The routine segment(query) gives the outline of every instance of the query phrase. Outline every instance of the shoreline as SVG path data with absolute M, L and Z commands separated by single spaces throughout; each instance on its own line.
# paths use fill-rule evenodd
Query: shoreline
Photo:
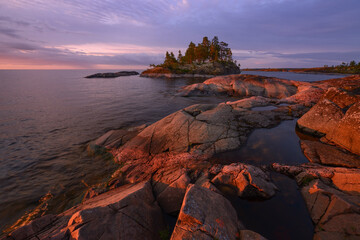
M 126 186 L 126 181 L 134 184 L 138 182 L 145 181 L 150 177 L 151 183 L 156 182 L 163 182 L 173 187 L 169 189 L 166 187 L 161 191 L 157 189 L 156 185 L 152 185 L 152 189 L 155 193 L 155 198 L 163 211 L 171 213 L 175 209 L 180 212 L 179 219 L 182 217 L 180 206 L 186 204 L 187 199 L 191 200 L 190 196 L 194 191 L 198 194 L 203 191 L 190 186 L 190 182 L 198 182 L 199 178 L 190 175 L 193 163 L 196 167 L 194 170 L 203 168 L 199 161 L 206 161 L 206 155 L 211 153 L 211 148 L 204 144 L 199 145 L 197 140 L 189 140 L 189 133 L 184 132 L 184 136 L 188 136 L 188 140 L 182 138 L 180 134 L 172 131 L 173 128 L 179 128 L 179 131 L 186 131 L 182 127 L 175 124 L 188 121 L 188 131 L 190 132 L 190 122 L 196 122 L 196 119 L 208 121 L 206 127 L 210 129 L 215 128 L 211 131 L 202 133 L 193 131 L 197 137 L 204 136 L 211 138 L 211 132 L 217 132 L 217 124 L 223 124 L 224 122 L 223 117 L 232 119 L 233 110 L 238 109 L 237 117 L 241 116 L 248 123 L 250 118 L 252 123 L 261 128 L 266 127 L 273 127 L 280 123 L 272 122 L 277 118 L 281 119 L 280 122 L 297 116 L 303 116 L 310 108 L 305 105 L 314 106 L 327 88 L 326 84 L 331 85 L 331 81 L 320 83 L 311 83 L 282 80 L 257 76 L 249 77 L 244 75 L 241 77 L 250 78 L 249 83 L 257 84 L 262 82 L 267 84 L 266 79 L 271 79 L 272 83 L 281 88 L 282 92 L 272 92 L 268 89 L 269 96 L 246 95 L 246 98 L 237 101 L 224 103 L 213 106 L 196 106 L 194 105 L 174 113 L 155 123 L 138 129 L 133 129 L 125 131 L 114 131 L 110 134 L 107 133 L 95 141 L 95 146 L 101 146 L 113 153 L 116 161 L 130 164 L 125 166 L 120 167 L 121 173 L 113 173 L 112 186 L 116 189 L 122 186 Z M 185 87 L 182 91 L 186 96 L 194 96 L 208 94 L 227 94 L 233 91 L 226 84 L 228 79 L 236 79 L 235 75 L 221 76 L 217 79 L 224 79 L 224 82 L 210 79 L 201 84 L 196 84 Z M 235 140 L 239 134 L 235 132 L 224 138 L 215 139 L 213 144 L 214 148 L 223 151 L 234 149 L 246 141 L 246 137 L 257 127 L 242 126 L 243 131 L 247 132 L 239 143 Z M 132 163 L 125 159 L 136 159 L 141 162 L 144 157 L 146 158 L 149 153 L 152 155 L 149 161 L 155 161 L 153 166 L 149 165 L 148 168 L 158 167 L 156 171 L 151 170 Z M 209 179 L 199 185 L 215 192 L 219 191 L 217 184 L 223 181 L 220 177 L 211 179 L 209 176 Z M 259 182 L 265 180 L 270 183 L 260 186 L 269 191 L 266 196 L 259 193 L 256 197 L 267 197 L 272 195 L 271 182 L 266 176 L 267 170 L 262 170 L 265 175 L 261 175 Z M 269 106 L 270 105 L 278 104 L 279 108 L 268 111 L 261 111 L 257 113 L 251 109 L 255 107 Z M 190 168 L 190 172 L 183 171 L 179 170 L 176 161 L 170 165 L 173 158 Z M 151 134 L 150 145 L 155 149 L 151 153 L 151 149 L 141 152 L 143 147 L 147 149 L 143 138 L 147 139 Z M 94 201 L 105 193 L 93 189 L 93 194 L 88 201 Z M 172 189 L 175 185 L 175 195 L 181 198 L 177 200 L 176 204 L 167 200 L 171 194 L 174 194 Z M 213 174 L 212 170 L 200 170 L 205 172 L 208 171 L 216 176 L 227 173 L 222 170 L 216 170 Z M 176 143 L 170 141 L 175 133 L 177 134 L 180 145 L 171 145 Z M 175 183 L 168 179 L 176 177 L 172 175 L 178 175 L 182 181 Z M 167 179 L 157 175 L 157 171 L 169 174 Z M 248 169 L 252 165 L 236 165 L 236 168 L 243 169 Z M 218 196 L 205 191 L 208 196 L 218 198 Z M 283 168 L 276 165 L 276 169 L 280 172 L 284 172 Z M 167 125 L 170 118 L 174 121 L 174 125 Z M 112 149 L 120 144 L 120 147 L 114 148 L 121 150 L 119 155 L 118 150 L 114 151 Z M 148 189 L 147 185 L 145 186 L 141 185 L 140 189 Z M 209 88 L 210 84 L 215 84 L 216 88 Z M 307 89 L 299 92 L 295 88 L 300 89 L 299 86 L 303 89 Z M 291 104 L 286 106 L 280 106 L 285 103 Z M 260 122 L 256 122 L 259 117 L 266 119 L 260 119 Z M 221 90 L 225 88 L 225 92 L 217 92 Z M 177 234 L 176 226 L 173 234 Z M 230 168 L 226 165 L 221 168 Z M 187 187 L 178 187 L 185 184 Z M 181 145 L 184 140 L 186 145 Z M 306 131 L 308 127 L 302 127 Z M 183 149 L 178 155 L 179 149 Z M 233 227 L 238 229 L 238 225 Z M 182 228 L 179 224 L 178 229 Z M 216 124 L 212 125 L 215 120 Z M 230 125 L 229 129 L 233 129 Z M 273 99 L 268 98 L 272 96 Z M 249 172 L 250 175 L 254 173 Z M 293 173 L 286 173 L 290 175 Z

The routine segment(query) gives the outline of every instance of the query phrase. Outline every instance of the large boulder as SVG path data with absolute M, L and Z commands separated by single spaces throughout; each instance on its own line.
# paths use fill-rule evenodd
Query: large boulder
M 347 110 L 343 118 L 339 121 L 338 125 L 329 132 L 326 136 L 327 139 L 348 150 L 352 152 L 360 155 L 360 96 L 357 101 Z
M 277 188 L 271 181 L 268 175 L 264 171 L 257 167 L 240 163 L 232 163 L 234 164 L 224 166 L 218 174 L 211 180 L 216 186 L 223 185 L 230 186 L 235 189 L 237 195 L 243 198 L 254 199 L 265 199 L 270 198 L 275 195 Z
M 244 229 L 244 226 L 238 220 L 236 212 L 229 201 L 223 197 L 223 196 L 208 189 L 194 185 L 188 187 L 181 209 L 174 231 L 171 237 L 172 240 L 183 239 L 235 239 L 239 237 L 240 231 Z
M 143 183 L 127 185 L 108 192 L 88 200 L 82 204 L 72 208 L 57 216 L 45 216 L 30 223 L 30 224 L 20 228 L 10 234 L 9 237 L 16 240 L 25 239 L 125 239 L 160 239 L 160 232 L 166 229 L 161 210 L 154 198 L 150 182 L 143 182 Z
M 356 154 L 360 154 L 360 96 L 337 88 L 330 88 L 318 103 L 299 119 L 297 123 L 298 127 L 305 132 L 318 136 L 323 136 L 330 141 Z

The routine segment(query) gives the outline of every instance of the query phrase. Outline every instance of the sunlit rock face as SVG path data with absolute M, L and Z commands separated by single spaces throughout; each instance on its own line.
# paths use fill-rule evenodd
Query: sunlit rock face
M 222 76 L 209 79 L 202 83 L 195 84 L 188 86 L 184 87 L 180 92 L 182 96 L 192 96 L 211 95 L 224 94 L 232 96 L 244 97 L 257 96 L 261 96 L 271 98 L 282 98 L 291 96 L 297 92 L 297 88 L 294 81 L 284 80 L 275 78 L 258 76 L 250 75 L 231 75 L 227 76 Z
M 253 239 L 266 240 L 261 235 L 246 229 L 236 216 L 236 212 L 229 201 L 221 195 L 208 189 L 194 185 L 190 185 L 187 190 L 174 231 L 171 237 L 171 240 L 190 239 L 199 239 L 203 240 L 208 239 Z
M 275 195 L 276 187 L 271 181 L 268 175 L 263 171 L 259 168 L 249 165 L 239 163 L 235 163 L 230 165 L 224 166 L 221 170 L 211 181 L 216 185 L 230 185 L 236 189 L 236 194 L 241 197 L 251 199 L 266 199 L 271 197 Z
M 360 154 L 360 96 L 337 88 L 330 88 L 318 103 L 308 112 L 298 120 L 298 126 L 304 131 L 317 136 L 325 136 L 326 139 L 356 154 Z

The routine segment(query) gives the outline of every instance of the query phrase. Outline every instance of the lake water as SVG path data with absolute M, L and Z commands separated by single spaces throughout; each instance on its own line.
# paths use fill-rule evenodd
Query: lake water
M 176 90 L 182 86 L 194 83 L 199 80 L 178 79 L 174 80 L 142 78 L 138 76 L 121 77 L 113 79 L 86 79 L 82 77 L 98 72 L 93 70 L 0 70 L 0 167 L 0 230 L 11 224 L 28 211 L 39 205 L 39 200 L 49 192 L 58 199 L 57 204 L 51 207 L 50 212 L 60 212 L 81 201 L 82 193 L 86 188 L 86 184 L 91 185 L 102 181 L 117 167 L 111 160 L 89 158 L 84 150 L 87 142 L 98 137 L 110 129 L 131 126 L 154 122 L 175 111 L 190 105 L 198 103 L 217 103 L 225 100 L 221 98 L 189 98 L 175 97 Z M 286 77 L 298 80 L 313 81 L 314 77 L 309 74 L 286 73 Z M 318 80 L 328 79 L 342 76 L 316 75 Z M 274 76 L 274 72 L 264 74 Z M 262 72 L 254 72 L 260 76 Z M 280 77 L 285 78 L 280 72 Z

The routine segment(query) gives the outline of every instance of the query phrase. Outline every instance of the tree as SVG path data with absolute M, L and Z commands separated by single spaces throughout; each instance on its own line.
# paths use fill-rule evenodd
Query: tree
M 194 62 L 201 63 L 208 62 L 206 61 L 215 62 L 220 61 L 225 62 L 229 62 L 233 63 L 237 65 L 232 58 L 232 52 L 227 43 L 223 42 L 219 42 L 218 36 L 214 36 L 211 42 L 209 41 L 208 37 L 204 36 L 201 43 L 196 44 L 191 41 L 186 51 L 184 57 L 182 54 L 180 50 L 179 50 L 177 58 L 175 56 L 173 52 L 166 52 L 164 63 L 158 66 L 166 67 L 171 68 L 176 68 L 180 63 L 181 65 L 188 64 L 193 64 Z
M 173 52 L 172 52 L 169 54 L 168 50 L 166 53 L 165 60 L 163 64 L 166 67 L 171 68 L 175 68 L 178 62 L 177 61 L 175 57 Z
M 213 36 L 215 37 L 213 38 L 210 46 L 209 56 L 210 54 L 210 60 L 213 61 L 218 61 L 219 57 L 220 48 L 219 43 L 218 37 L 217 36 Z
M 207 37 L 204 37 L 201 46 L 202 44 L 202 52 L 203 50 L 202 54 L 204 59 L 204 61 L 209 60 L 210 50 L 210 46 L 211 44 Z
M 194 43 L 192 42 L 190 42 L 190 43 L 187 50 L 186 49 L 185 56 L 185 62 L 191 64 L 192 64 L 195 59 L 195 49 L 196 47 Z
M 181 50 L 179 50 L 178 53 L 177 61 L 180 63 L 183 63 L 183 56 L 181 52 Z

